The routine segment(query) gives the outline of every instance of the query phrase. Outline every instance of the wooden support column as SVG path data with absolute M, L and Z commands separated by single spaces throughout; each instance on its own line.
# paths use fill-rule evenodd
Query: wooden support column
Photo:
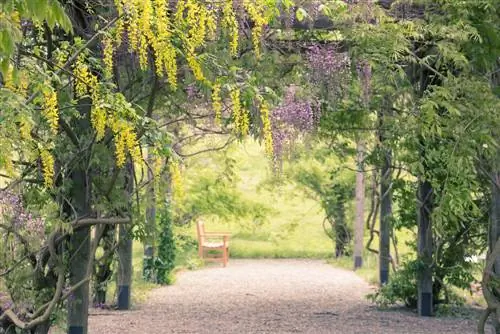
M 364 220 L 365 198 L 365 186 L 363 166 L 364 154 L 364 145 L 362 141 L 358 141 L 357 146 L 357 162 L 356 183 L 356 216 L 354 234 L 354 268 L 355 270 L 362 267 L 363 262 L 362 255 L 363 251 L 364 229 Z
M 432 226 L 431 217 L 433 200 L 432 187 L 429 181 L 419 179 L 418 194 L 418 258 L 425 264 L 418 278 L 418 314 L 421 316 L 431 316 L 433 312 L 433 297 L 432 288 L 433 284 L 432 275 L 432 265 L 433 247 Z

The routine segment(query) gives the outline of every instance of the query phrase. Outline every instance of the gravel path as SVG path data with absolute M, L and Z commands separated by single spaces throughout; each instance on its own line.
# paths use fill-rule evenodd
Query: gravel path
M 175 285 L 159 288 L 151 292 L 148 302 L 128 312 L 92 310 L 90 320 L 90 334 L 161 333 L 319 333 L 400 334 L 409 333 L 442 334 L 446 333 L 463 334 L 475 333 L 476 321 L 453 318 L 418 318 L 413 313 L 401 311 L 378 311 L 363 297 L 372 290 L 369 285 L 352 272 L 335 268 L 318 260 L 231 260 L 227 268 L 213 267 L 181 273 Z

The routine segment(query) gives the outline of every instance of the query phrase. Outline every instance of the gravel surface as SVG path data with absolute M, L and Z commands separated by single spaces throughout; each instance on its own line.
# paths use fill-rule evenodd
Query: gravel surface
M 363 297 L 372 290 L 368 284 L 352 272 L 336 268 L 317 260 L 231 260 L 227 268 L 212 266 L 200 270 L 181 273 L 175 285 L 156 289 L 151 292 L 149 301 L 127 312 L 91 310 L 89 333 L 123 334 L 128 333 L 319 333 L 400 334 L 409 333 L 442 334 L 446 333 L 469 334 L 476 332 L 476 320 L 453 318 L 419 318 L 408 311 L 379 311 Z

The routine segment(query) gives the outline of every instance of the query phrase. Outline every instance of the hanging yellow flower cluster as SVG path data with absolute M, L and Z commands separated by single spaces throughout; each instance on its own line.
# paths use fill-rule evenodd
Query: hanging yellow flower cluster
M 25 97 L 27 92 L 27 89 L 29 84 L 27 75 L 25 71 L 19 71 L 14 69 L 13 65 L 9 65 L 3 76 L 3 88 L 7 89 L 15 93 L 17 93 Z M 14 76 L 14 71 L 16 71 L 15 74 Z
M 99 142 L 104 136 L 106 127 L 107 111 L 102 106 L 104 98 L 101 95 L 99 82 L 97 76 L 91 73 L 88 67 L 84 61 L 86 57 L 82 54 L 78 58 L 75 64 L 73 73 L 75 77 L 75 92 L 77 96 L 84 96 L 89 94 L 92 100 L 92 106 L 90 118 L 92 126 L 96 132 L 96 138 Z M 112 50 L 107 50 L 112 41 L 108 40 L 106 44 L 104 53 L 105 67 L 105 72 L 112 71 Z M 106 55 L 106 52 L 111 52 L 111 55 Z
M 103 42 L 104 47 L 103 52 L 104 71 L 104 76 L 107 80 L 108 79 L 112 78 L 113 74 L 113 44 L 112 40 L 108 36 Z
M 97 94 L 92 94 L 94 95 L 93 100 L 93 106 L 91 112 L 91 123 L 93 127 L 96 132 L 96 140 L 98 141 L 102 140 L 105 134 L 107 115 L 108 117 L 106 110 L 100 105 L 100 101 Z
M 240 92 L 238 88 L 234 88 L 236 89 L 231 90 L 230 95 L 232 106 L 234 125 L 234 129 L 236 133 L 240 133 L 241 131 L 242 117 L 242 112 L 240 98 Z
M 47 83 L 43 92 L 43 104 L 42 113 L 45 118 L 48 122 L 53 134 L 57 134 L 58 128 L 59 116 L 57 104 L 57 95 L 53 88 Z
M 270 113 L 269 108 L 265 100 L 260 96 L 259 95 L 260 109 L 261 119 L 263 128 L 263 132 L 265 144 L 265 149 L 267 154 L 271 156 L 272 156 L 273 152 L 273 144 L 272 131 L 270 117 Z
M 222 22 L 222 26 L 228 30 L 230 38 L 230 52 L 232 56 L 236 56 L 238 52 L 239 36 L 238 26 L 238 22 L 235 15 L 233 7 L 233 0 L 225 0 L 222 12 L 223 14 Z
M 229 46 L 231 55 L 236 55 L 238 50 L 239 30 L 239 25 L 233 4 L 234 0 L 211 1 L 199 0 L 177 0 L 175 11 L 171 16 L 166 15 L 172 9 L 168 0 L 115 0 L 115 5 L 120 18 L 116 25 L 115 33 L 116 37 L 116 44 L 120 44 L 123 33 L 127 32 L 130 51 L 136 53 L 139 57 L 141 68 L 145 69 L 148 64 L 147 50 L 152 49 L 154 56 L 156 74 L 162 78 L 165 74 L 172 88 L 176 88 L 177 82 L 177 50 L 173 43 L 174 36 L 180 43 L 180 47 L 192 72 L 197 80 L 206 81 L 200 61 L 197 56 L 197 51 L 206 41 L 215 39 L 218 21 L 227 32 L 229 36 Z M 245 0 L 244 7 L 255 24 L 252 33 L 252 38 L 256 55 L 260 54 L 258 50 L 264 25 L 271 19 L 265 15 L 266 0 Z M 218 12 L 222 14 L 219 21 Z
M 45 149 L 41 149 L 40 156 L 42 164 L 43 175 L 44 179 L 44 183 L 47 188 L 51 188 L 53 184 L 54 172 L 54 159 L 50 152 L 49 151 Z
M 93 75 L 91 73 L 88 67 L 85 62 L 85 57 L 82 53 L 75 62 L 73 70 L 73 74 L 75 78 L 75 91 L 76 95 L 80 97 L 86 95 L 88 91 L 88 88 L 92 87 Z
M 212 87 L 212 96 L 211 94 L 212 100 L 212 107 L 214 111 L 215 115 L 215 119 L 217 123 L 220 123 L 222 115 L 221 91 L 221 86 L 216 80 L 216 82 Z
M 126 153 L 128 152 L 132 158 L 133 162 L 140 162 L 142 159 L 141 151 L 140 151 L 136 133 L 134 131 L 130 124 L 122 120 L 116 120 L 112 119 L 110 126 L 115 136 L 115 148 L 116 162 L 118 167 L 123 167 L 125 163 L 126 159 Z
M 3 82 L 4 88 L 9 89 L 7 90 L 15 91 L 16 87 L 16 86 L 13 79 L 13 70 L 14 70 L 13 66 L 9 66 L 4 74 L 3 78 Z
M 183 186 L 181 173 L 179 163 L 179 162 L 174 160 L 170 162 L 169 166 L 169 170 L 171 179 L 172 191 L 172 198 L 174 202 L 179 203 L 184 197 L 184 186 Z
M 242 136 L 243 135 L 247 135 L 249 132 L 250 122 L 249 111 L 245 109 L 242 109 L 242 116 L 240 128 Z
M 154 154 L 153 167 L 152 165 L 153 173 L 154 177 L 156 178 L 161 175 L 161 173 L 163 165 L 163 161 L 161 157 L 157 152 L 152 153 Z
M 255 56 L 260 59 L 260 42 L 262 35 L 264 26 L 269 23 L 269 19 L 265 16 L 265 10 L 264 1 L 244 0 L 243 4 L 245 9 L 248 13 L 250 18 L 254 23 L 254 26 L 252 30 L 252 40 Z
M 22 118 L 20 124 L 20 135 L 22 140 L 24 140 L 28 141 L 32 139 L 31 134 L 32 127 L 31 124 L 28 119 L 24 118 Z

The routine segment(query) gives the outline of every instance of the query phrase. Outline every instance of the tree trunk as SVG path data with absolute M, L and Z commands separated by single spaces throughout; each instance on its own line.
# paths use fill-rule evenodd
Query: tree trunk
M 118 298 L 117 305 L 119 310 L 126 310 L 130 309 L 131 284 L 132 278 L 132 237 L 130 233 L 132 222 L 128 224 L 121 224 L 119 227 L 119 234 L 118 257 L 119 264 L 118 271 Z M 127 163 L 126 180 L 126 189 L 129 200 L 128 210 L 131 220 L 132 218 L 132 202 L 134 186 L 134 171 L 132 162 Z
M 356 173 L 356 216 L 354 232 L 354 270 L 362 267 L 363 240 L 364 238 L 364 219 L 365 197 L 365 186 L 363 166 L 364 154 L 364 145 L 362 141 L 358 141 L 357 148 L 357 167 L 358 171 Z
M 418 190 L 418 256 L 424 265 L 418 276 L 418 314 L 421 316 L 431 316 L 433 311 L 433 290 L 432 267 L 433 245 L 432 228 L 431 215 L 433 207 L 433 190 L 429 181 L 419 179 Z
M 89 226 L 77 230 L 71 235 L 68 247 L 70 256 L 69 265 L 69 285 L 73 286 L 87 279 L 87 265 L 91 259 L 90 248 L 91 235 Z M 72 182 L 72 187 L 70 191 L 70 199 L 71 205 L 65 204 L 64 211 L 68 217 L 72 217 L 76 214 L 79 217 L 85 217 L 90 211 L 91 185 L 90 175 L 86 174 L 87 166 L 87 157 L 83 157 L 81 161 L 75 166 L 71 176 Z M 87 281 L 77 288 L 68 300 L 68 334 L 87 334 L 88 320 L 89 294 L 89 282 Z M 90 102 L 88 98 L 80 99 L 78 109 L 83 118 L 76 126 L 80 134 L 84 134 L 91 127 L 86 116 L 90 114 Z
M 146 242 L 144 246 L 143 269 L 143 278 L 148 281 L 156 281 L 154 267 L 156 223 L 156 199 L 155 192 L 154 175 L 152 170 L 153 166 L 153 158 L 151 154 L 149 154 L 148 161 L 149 161 L 148 176 L 148 182 L 149 182 L 147 190 L 148 195 L 147 197 L 146 220 Z

